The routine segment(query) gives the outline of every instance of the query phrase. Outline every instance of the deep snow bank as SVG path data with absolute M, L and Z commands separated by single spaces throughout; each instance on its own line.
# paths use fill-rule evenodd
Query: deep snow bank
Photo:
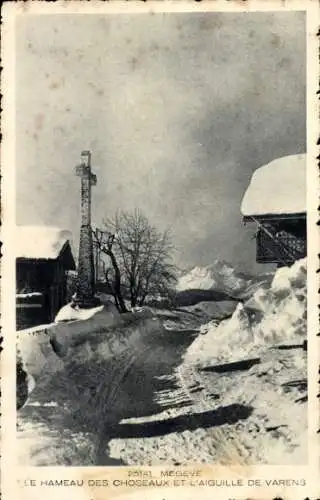
M 90 318 L 94 316 L 99 312 L 101 312 L 105 307 L 102 305 L 92 308 L 86 309 L 82 309 L 77 306 L 72 306 L 71 304 L 67 304 L 62 307 L 58 313 L 55 318 L 55 322 L 73 321 L 80 320 L 85 320 Z
M 23 369 L 30 375 L 36 379 L 41 376 L 44 370 L 46 374 L 52 374 L 62 369 L 63 369 L 63 362 L 57 357 L 50 344 L 50 336 L 49 332 L 53 324 L 50 324 L 19 331 L 17 335 L 17 350 L 18 358 L 21 360 Z
M 202 333 L 208 332 L 198 337 L 188 350 L 186 354 L 185 360 L 202 365 L 218 361 L 233 361 L 242 359 L 259 351 L 262 345 L 268 345 L 292 342 L 301 342 L 306 338 L 307 292 L 307 280 L 306 259 L 298 260 L 292 267 L 284 267 L 277 270 L 270 287 L 266 289 L 262 287 L 258 288 L 250 299 L 243 303 L 239 303 L 231 318 L 223 321 L 217 326 L 215 321 L 202 326 Z
M 89 310 L 85 313 L 86 319 L 65 320 L 74 317 L 82 317 L 81 311 L 73 313 L 67 305 L 58 317 L 66 321 L 45 325 L 40 330 L 36 328 L 18 332 L 18 353 L 24 370 L 35 382 L 31 399 L 37 401 L 42 398 L 45 402 L 49 395 L 59 405 L 64 402 L 70 409 L 72 419 L 76 413 L 80 419 L 84 418 L 90 430 L 90 417 L 98 425 L 103 417 L 96 407 L 105 402 L 107 407 L 116 394 L 123 392 L 123 397 L 113 403 L 113 413 L 119 416 L 135 413 L 143 401 L 143 397 L 137 398 L 133 394 L 129 403 L 128 391 L 122 385 L 128 378 L 128 374 L 132 366 L 137 364 L 146 349 L 152 349 L 152 338 L 156 340 L 166 333 L 160 321 L 148 311 L 136 313 L 119 314 L 105 306 L 94 311 L 90 318 Z M 107 419 L 109 410 L 104 410 Z
M 129 313 L 120 315 L 113 304 L 109 303 L 92 309 L 79 309 L 71 307 L 69 303 L 61 309 L 57 315 L 54 323 L 36 326 L 17 332 L 17 351 L 24 370 L 36 380 L 63 370 L 68 359 L 77 359 L 86 362 L 93 358 L 106 359 L 119 354 L 132 346 L 148 333 L 148 328 L 143 328 L 143 322 L 153 317 L 151 311 L 144 311 L 137 313 Z
M 65 355 L 69 347 L 86 339 L 89 335 L 105 331 L 108 327 L 113 326 L 120 322 L 119 313 L 110 305 L 102 306 L 98 308 L 80 311 L 72 308 L 67 304 L 59 312 L 54 323 L 41 325 L 23 330 L 17 331 L 17 350 L 24 369 L 27 373 L 36 379 L 44 373 L 48 374 L 52 374 L 63 369 L 63 363 L 58 355 Z
M 62 347 L 67 347 L 61 351 L 62 335 L 55 346 L 51 344 L 54 337 L 45 333 L 43 342 L 45 346 L 41 366 L 36 366 L 37 375 L 35 388 L 23 408 L 18 412 L 19 440 L 19 462 L 24 465 L 61 465 L 74 464 L 97 465 L 95 443 L 105 443 L 100 439 L 116 424 L 124 418 L 148 414 L 156 411 L 153 399 L 154 387 L 159 365 L 150 356 L 161 343 L 161 337 L 170 335 L 162 326 L 161 322 L 147 313 L 130 313 L 120 316 L 113 325 L 103 325 L 103 314 L 108 322 L 108 314 L 101 311 L 88 320 L 57 324 L 53 326 L 72 330 Z M 62 366 L 58 373 L 47 371 L 47 359 L 51 359 L 51 354 L 56 364 Z M 39 443 L 43 438 L 47 439 L 46 457 L 39 448 Z M 86 435 L 84 446 L 78 441 Z M 82 458 L 80 449 L 88 448 Z M 74 448 L 79 448 L 77 452 L 69 444 L 75 440 Z M 80 324 L 82 330 L 79 336 L 76 331 Z M 50 353 L 46 351 L 48 345 L 53 348 Z M 37 347 L 37 339 L 33 339 L 33 345 Z M 94 332 L 88 326 L 90 319 Z M 98 317 L 97 325 L 92 321 Z M 58 350 L 58 356 L 53 350 Z M 59 436 L 64 436 L 62 441 Z

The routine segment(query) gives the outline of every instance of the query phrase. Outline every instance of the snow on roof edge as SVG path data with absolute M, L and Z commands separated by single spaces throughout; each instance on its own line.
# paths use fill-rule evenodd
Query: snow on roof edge
M 256 216 L 301 214 L 306 213 L 306 154 L 299 154 L 277 158 L 265 165 L 259 168 L 253 173 L 248 187 L 243 197 L 241 204 L 241 212 L 244 217 Z
M 69 242 L 72 251 L 72 234 L 70 230 L 51 226 L 27 226 L 16 226 L 15 237 L 15 254 L 16 258 L 39 259 L 56 259 L 59 255 L 62 249 L 67 242 Z

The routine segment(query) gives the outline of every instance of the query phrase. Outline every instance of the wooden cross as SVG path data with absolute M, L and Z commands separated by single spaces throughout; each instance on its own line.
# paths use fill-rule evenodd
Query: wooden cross
M 86 150 L 81 152 L 81 163 L 76 168 L 76 175 L 81 177 L 81 226 L 91 225 L 91 187 L 97 184 L 97 180 L 96 175 L 92 173 L 91 168 L 91 152 Z
M 78 304 L 82 307 L 92 307 L 98 302 L 94 296 L 94 268 L 93 247 L 91 223 L 91 187 L 97 183 L 96 177 L 91 170 L 91 155 L 90 151 L 82 151 L 81 156 L 81 163 L 76 168 L 76 175 L 81 178 L 81 224 L 79 250 L 78 276 L 77 285 L 77 298 Z

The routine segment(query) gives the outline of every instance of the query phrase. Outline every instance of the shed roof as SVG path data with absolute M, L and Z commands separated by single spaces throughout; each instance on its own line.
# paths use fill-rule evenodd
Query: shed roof
M 39 226 L 16 226 L 15 241 L 15 252 L 16 258 L 33 259 L 42 259 L 53 260 L 58 258 L 65 246 L 69 243 L 71 250 L 72 238 L 72 233 L 68 230 L 55 227 Z
M 277 215 L 289 215 L 306 213 L 306 154 L 300 154 L 278 158 L 263 166 L 257 169 L 253 174 L 249 185 L 242 200 L 241 209 L 243 216 L 247 217 L 254 216 Z

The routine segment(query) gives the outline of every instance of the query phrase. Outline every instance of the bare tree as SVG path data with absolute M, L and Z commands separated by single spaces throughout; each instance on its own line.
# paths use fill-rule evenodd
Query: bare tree
M 106 230 L 113 234 L 112 253 L 121 277 L 120 283 L 121 295 L 129 297 L 132 307 L 141 306 L 145 303 L 147 297 L 166 296 L 175 282 L 175 268 L 171 259 L 173 248 L 169 231 L 159 232 L 150 223 L 145 215 L 137 209 L 133 213 L 123 212 L 117 213 L 114 218 L 105 221 Z M 116 269 L 113 262 L 113 268 Z
M 93 232 L 93 236 L 95 244 L 99 251 L 103 253 L 109 257 L 111 261 L 112 267 L 105 270 L 105 277 L 106 283 L 109 288 L 112 292 L 117 309 L 121 312 L 127 312 L 121 289 L 121 275 L 119 267 L 115 256 L 113 252 L 112 247 L 114 240 L 114 234 L 106 231 L 102 231 L 96 228 Z M 112 274 L 112 277 L 109 276 Z

